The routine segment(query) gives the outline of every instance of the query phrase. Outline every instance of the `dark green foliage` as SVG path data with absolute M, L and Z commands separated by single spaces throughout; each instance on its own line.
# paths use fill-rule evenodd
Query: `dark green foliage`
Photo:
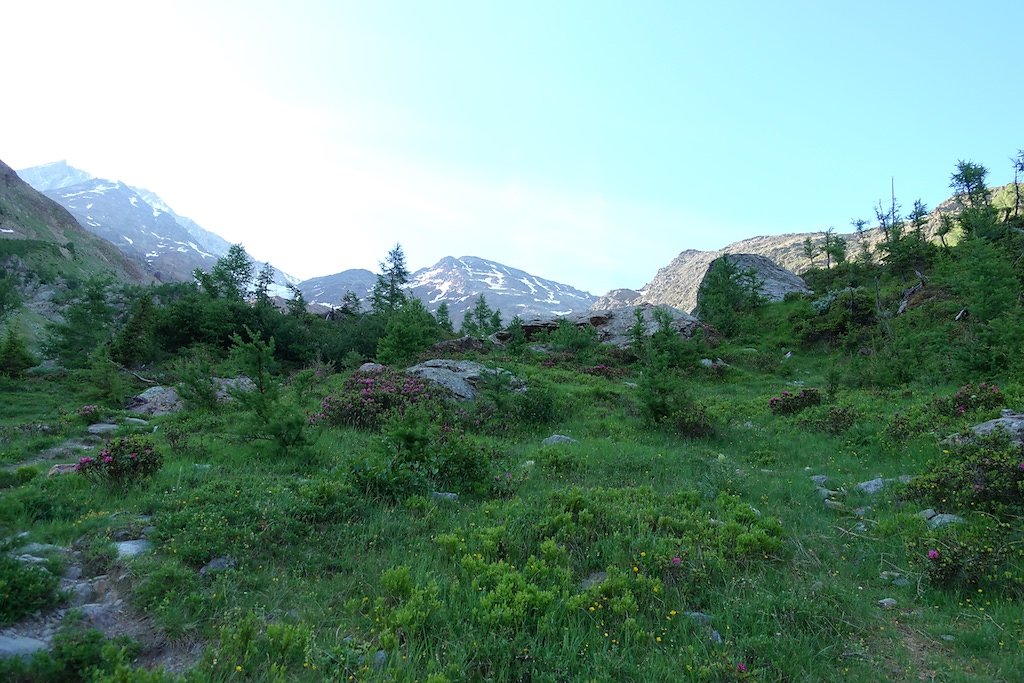
M 406 301 L 407 297 L 403 289 L 409 278 L 409 272 L 405 261 L 405 257 L 400 244 L 396 244 L 394 248 L 389 251 L 384 261 L 380 263 L 381 272 L 378 276 L 371 295 L 371 305 L 374 313 L 387 317 L 399 310 Z
M 84 286 L 74 297 L 64 312 L 64 322 L 52 325 L 49 330 L 49 337 L 44 349 L 47 354 L 56 358 L 66 367 L 71 368 L 85 367 L 90 356 L 99 346 L 110 338 L 115 318 L 115 310 L 110 301 L 110 281 L 102 278 L 93 278 L 86 282 Z
M 449 307 L 446 301 L 442 301 L 439 305 L 435 312 L 435 318 L 440 329 L 447 334 L 453 334 L 454 332 L 452 322 L 450 318 Z
M 239 431 L 244 437 L 269 442 L 273 455 L 296 457 L 304 453 L 310 441 L 307 431 L 308 421 L 301 408 L 282 396 L 279 384 L 273 373 L 278 367 L 274 356 L 275 344 L 274 338 L 265 341 L 259 334 L 247 329 L 250 340 L 245 342 L 237 333 L 233 338 L 231 356 L 234 363 L 255 384 L 252 391 L 240 388 L 231 391 L 232 398 L 245 413 L 239 424 Z
M 733 336 L 739 331 L 742 319 L 758 309 L 762 305 L 761 286 L 753 270 L 742 271 L 725 255 L 716 260 L 705 276 L 698 293 L 698 316 L 726 336 Z
M 247 295 L 253 279 L 254 264 L 240 243 L 230 247 L 226 255 L 218 259 L 214 266 L 208 274 L 198 269 L 194 273 L 195 278 L 205 292 L 212 298 L 222 298 L 234 301 L 240 301 Z
M 2 269 L 0 269 L 0 324 L 11 314 L 15 311 L 20 308 L 22 302 L 17 285 L 17 281 L 14 276 L 4 274 Z
M 552 350 L 572 354 L 578 362 L 586 362 L 590 360 L 593 353 L 599 345 L 595 330 L 589 326 L 577 326 L 565 319 L 560 319 L 556 328 L 546 340 Z
M 464 335 L 485 338 L 498 331 L 502 328 L 500 311 L 492 310 L 488 304 L 484 295 L 480 294 L 473 307 L 465 312 L 460 332 Z
M 274 268 L 270 263 L 266 263 L 260 270 L 256 278 L 254 289 L 257 306 L 271 306 L 271 299 L 269 289 L 274 280 Z
M 404 302 L 388 320 L 385 333 L 378 343 L 377 352 L 377 360 L 382 363 L 392 365 L 410 364 L 416 356 L 441 338 L 441 327 L 419 299 L 411 298 Z
M 509 337 L 505 345 L 511 355 L 520 355 L 526 349 L 526 336 L 523 321 L 518 315 L 514 315 L 507 329 Z
M 646 370 L 638 382 L 637 395 L 640 403 L 641 415 L 649 425 L 689 437 L 701 437 L 710 435 L 715 431 L 712 422 L 705 408 L 694 400 L 686 385 L 686 380 L 678 373 L 665 369 L 651 367 Z
M 120 369 L 116 363 L 111 359 L 109 347 L 105 345 L 96 348 L 89 356 L 83 369 L 74 371 L 74 376 L 81 378 L 85 389 L 84 394 L 86 398 L 102 403 L 111 407 L 122 407 L 126 399 L 133 393 L 134 385 L 128 374 Z
M 38 364 L 38 360 L 29 352 L 25 339 L 12 324 L 7 330 L 0 348 L 0 377 L 16 378 L 21 376 L 24 372 Z
M 110 357 L 118 363 L 132 368 L 154 360 L 157 355 L 158 347 L 154 337 L 155 317 L 155 310 L 151 293 L 143 291 L 132 305 L 127 321 L 114 336 L 110 346 Z
M 5 554 L 0 554 L 0 626 L 12 623 L 36 611 L 54 606 L 60 602 L 60 596 L 58 592 L 59 578 L 42 568 L 22 562 Z

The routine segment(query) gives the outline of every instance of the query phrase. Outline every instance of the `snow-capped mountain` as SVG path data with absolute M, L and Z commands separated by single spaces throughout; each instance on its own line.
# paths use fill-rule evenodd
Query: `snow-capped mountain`
M 594 295 L 567 285 L 544 279 L 496 262 L 472 256 L 464 256 L 459 258 L 445 257 L 429 268 L 424 268 L 413 273 L 407 286 L 408 290 L 423 301 L 432 312 L 443 301 L 448 303 L 451 320 L 457 325 L 461 322 L 464 311 L 472 307 L 479 295 L 483 293 L 491 309 L 501 309 L 503 320 L 508 321 L 515 315 L 525 318 L 559 316 L 587 310 L 596 299 Z
M 491 309 L 500 309 L 506 323 L 516 314 L 523 318 L 560 316 L 587 310 L 596 299 L 593 295 L 570 286 L 541 278 L 496 262 L 471 256 L 445 257 L 432 266 L 414 272 L 406 286 L 408 292 L 423 301 L 429 310 L 435 311 L 442 302 L 448 302 L 450 319 L 458 327 L 466 310 L 471 308 L 482 293 Z M 304 281 L 299 287 L 308 302 L 338 306 L 346 291 L 353 291 L 363 300 L 369 297 L 377 276 L 365 270 L 349 270 L 337 274 Z
M 145 265 L 151 274 L 159 280 L 191 280 L 194 269 L 209 270 L 220 257 L 226 254 L 231 245 L 221 237 L 203 228 L 190 219 L 177 214 L 154 192 L 118 181 L 97 178 L 62 161 L 18 171 L 19 176 L 36 189 L 65 207 L 85 229 L 110 242 L 129 257 Z M 290 297 L 287 285 L 299 283 L 297 279 L 275 269 L 275 280 L 271 290 L 272 295 Z M 255 262 L 256 273 L 264 265 L 259 262 Z
M 350 269 L 335 274 L 308 279 L 300 283 L 298 287 L 308 303 L 316 303 L 332 307 L 338 307 L 346 293 L 350 291 L 354 292 L 362 302 L 367 301 L 376 281 L 376 275 L 368 270 L 362 269 Z

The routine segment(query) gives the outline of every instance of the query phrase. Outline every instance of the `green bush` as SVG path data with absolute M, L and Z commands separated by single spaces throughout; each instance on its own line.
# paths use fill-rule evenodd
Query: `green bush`
M 704 407 L 693 399 L 682 377 L 676 373 L 666 369 L 648 368 L 639 380 L 637 391 L 642 417 L 649 424 L 658 428 L 663 428 L 683 436 L 701 437 L 713 434 L 714 428 L 711 419 Z
M 60 602 L 61 597 L 57 589 L 59 585 L 59 578 L 42 568 L 26 564 L 6 555 L 0 555 L 0 626 L 11 623 L 38 610 L 54 606 Z
M 336 426 L 352 426 L 373 431 L 379 430 L 393 413 L 400 413 L 414 405 L 439 400 L 439 393 L 425 381 L 391 369 L 384 369 L 376 372 L 366 373 L 356 372 L 346 381 L 340 393 L 323 398 L 319 411 L 310 417 L 310 422 L 315 425 Z
M 848 406 L 832 405 L 830 406 L 814 406 L 806 410 L 800 421 L 801 425 L 816 430 L 838 435 L 844 433 L 856 424 L 860 417 L 859 412 L 855 406 Z

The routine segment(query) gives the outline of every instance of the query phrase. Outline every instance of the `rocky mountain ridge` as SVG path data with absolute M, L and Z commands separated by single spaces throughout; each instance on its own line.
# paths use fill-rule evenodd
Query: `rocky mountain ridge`
M 154 192 L 118 181 L 98 178 L 63 161 L 17 171 L 18 175 L 36 189 L 66 208 L 86 230 L 110 242 L 128 257 L 142 264 L 159 281 L 189 281 L 195 269 L 209 270 L 219 258 L 226 254 L 231 245 L 221 237 L 203 228 L 190 219 L 177 214 Z M 287 295 L 287 285 L 297 283 L 297 279 L 275 269 L 275 283 L 272 294 Z M 264 265 L 256 261 L 256 271 Z

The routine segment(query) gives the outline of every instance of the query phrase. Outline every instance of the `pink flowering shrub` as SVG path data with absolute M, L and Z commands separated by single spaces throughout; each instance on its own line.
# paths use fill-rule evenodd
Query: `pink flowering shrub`
M 965 384 L 950 396 L 938 397 L 934 400 L 933 405 L 941 414 L 951 417 L 956 417 L 979 410 L 991 410 L 1004 405 L 1004 397 L 997 384 L 982 382 L 976 385 L 972 383 Z
M 821 396 L 818 390 L 814 388 L 806 388 L 795 394 L 788 391 L 783 391 L 779 396 L 773 397 L 769 400 L 769 408 L 774 415 L 789 415 L 798 413 L 812 406 L 820 405 L 822 401 Z
M 345 383 L 340 394 L 326 396 L 321 403 L 320 411 L 310 416 L 310 423 L 314 425 L 341 426 L 352 426 L 377 432 L 390 416 L 403 413 L 409 407 L 439 400 L 441 395 L 425 381 L 391 369 L 385 369 L 371 373 L 355 373 Z
M 95 457 L 89 456 L 80 458 L 75 470 L 92 481 L 99 483 L 108 483 L 121 485 L 140 481 L 153 475 L 162 467 L 163 457 L 155 448 L 151 439 L 147 437 L 134 435 L 115 439 L 99 451 Z

